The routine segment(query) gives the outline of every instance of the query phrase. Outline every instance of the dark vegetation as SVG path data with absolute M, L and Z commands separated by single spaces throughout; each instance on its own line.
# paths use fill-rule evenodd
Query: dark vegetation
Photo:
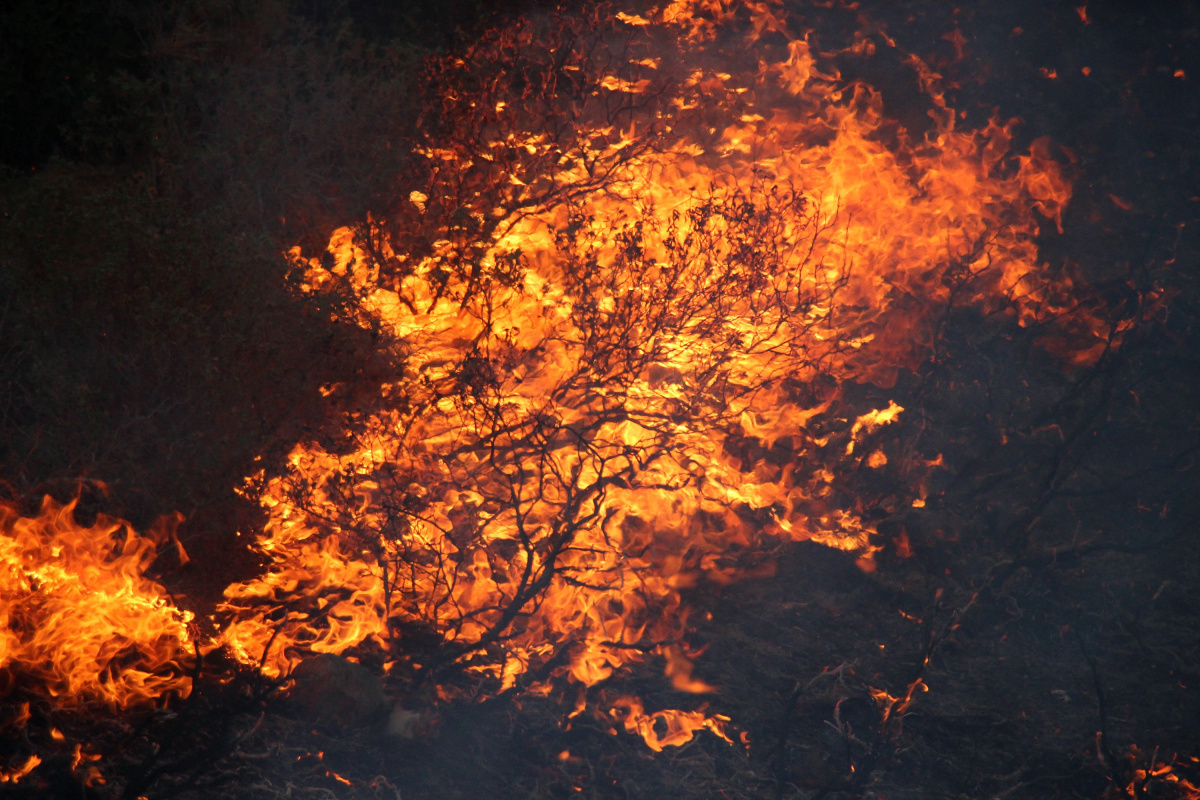
M 989 328 L 966 312 L 947 320 L 945 357 L 899 383 L 894 399 L 920 411 L 908 432 L 924 453 L 952 453 L 957 470 L 931 489 L 930 506 L 890 520 L 879 574 L 865 576 L 838 554 L 805 545 L 782 552 L 777 578 L 699 593 L 696 643 L 712 642 L 698 669 L 723 690 L 713 704 L 749 732 L 749 754 L 709 738 L 659 755 L 584 718 L 563 731 L 558 700 L 447 709 L 437 739 L 382 745 L 368 734 L 322 731 L 262 710 L 258 687 L 231 686 L 187 706 L 207 723 L 199 733 L 164 721 L 137 736 L 160 736 L 175 772 L 155 790 L 178 795 L 197 774 L 232 796 L 363 797 L 469 797 L 1029 797 L 1179 797 L 1135 770 L 1179 757 L 1181 775 L 1200 750 L 1197 479 L 1200 333 L 1198 152 L 1200 13 L 1191 2 L 1139 8 L 1090 2 L 1086 26 L 1071 3 L 938 5 L 900 1 L 869 9 L 907 49 L 928 56 L 958 87 L 954 103 L 979 125 L 994 111 L 1025 118 L 1022 136 L 1049 135 L 1075 159 L 1076 193 L 1060 234 L 1046 230 L 1042 252 L 1051 265 L 1078 262 L 1111 305 L 1134 307 L 1153 290 L 1165 297 L 1129 345 L 1088 374 L 1065 376 L 1020 332 Z M 0 11 L 0 155 L 7 167 L 0 190 L 0 474 L 18 496 L 74 492 L 80 478 L 105 482 L 94 503 L 144 523 L 175 508 L 192 517 L 187 542 L 223 554 L 246 513 L 229 492 L 263 455 L 278 454 L 324 418 L 317 386 L 339 380 L 368 386 L 388 372 L 337 296 L 302 297 L 290 291 L 283 249 L 296 243 L 318 252 L 330 228 L 386 206 L 404 162 L 420 59 L 482 21 L 485 3 L 181 3 L 149 9 L 114 2 L 8 3 Z M 867 686 L 901 690 L 919 676 L 928 687 L 904 720 L 881 720 Z M 132 785 L 151 793 L 158 767 L 146 748 L 129 756 Z M 649 705 L 671 705 L 671 689 L 648 678 L 637 688 Z M 208 587 L 235 577 L 220 560 Z M 329 773 L 353 776 L 359 788 L 349 790 Z M 82 796 L 68 780 L 60 794 Z M 941 37 L 958 29 L 966 44 Z

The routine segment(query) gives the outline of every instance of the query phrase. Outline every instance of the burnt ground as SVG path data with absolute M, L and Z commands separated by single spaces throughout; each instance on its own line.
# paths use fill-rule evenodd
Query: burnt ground
M 587 715 L 564 720 L 574 696 L 445 707 L 413 740 L 383 737 L 375 728 L 326 729 L 293 719 L 252 682 L 217 686 L 137 729 L 90 730 L 97 741 L 123 741 L 124 754 L 111 756 L 133 797 L 328 798 L 1003 798 L 1196 797 L 1182 780 L 1200 786 L 1200 488 L 1195 463 L 1200 456 L 1200 179 L 1200 90 L 1200 5 L 1190 2 L 1149 4 L 1032 2 L 941 4 L 904 1 L 861 4 L 903 47 L 928 58 L 954 85 L 952 105 L 968 112 L 964 125 L 983 124 L 992 113 L 1023 118 L 1021 137 L 1049 136 L 1074 158 L 1075 192 L 1062 232 L 1045 230 L 1041 250 L 1049 264 L 1077 263 L 1110 304 L 1134 309 L 1155 291 L 1165 297 L 1126 344 L 1092 369 L 1066 373 L 1038 346 L 1032 333 L 963 313 L 947 321 L 944 356 L 888 390 L 862 388 L 862 401 L 894 399 L 910 411 L 881 441 L 890 466 L 860 474 L 863 498 L 887 498 L 909 477 L 902 465 L 942 454 L 946 467 L 931 474 L 924 508 L 878 508 L 883 548 L 875 572 L 862 572 L 851 557 L 810 543 L 781 547 L 772 577 L 691 591 L 698 676 L 721 689 L 707 699 L 675 693 L 651 665 L 599 692 L 639 694 L 649 708 L 709 706 L 749 743 L 732 746 L 708 734 L 661 753 Z M 34 796 L 108 796 L 104 787 L 83 788 L 64 777 L 30 789 Z M 880 702 L 871 692 L 902 698 L 912 687 L 911 704 Z

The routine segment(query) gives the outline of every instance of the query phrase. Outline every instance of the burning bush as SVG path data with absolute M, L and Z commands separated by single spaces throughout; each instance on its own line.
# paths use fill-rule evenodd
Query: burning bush
M 896 467 L 910 486 L 866 509 L 846 486 L 854 469 L 888 464 L 887 450 L 859 446 L 904 409 L 886 400 L 872 408 L 846 400 L 846 387 L 872 385 L 883 391 L 933 352 L 940 319 L 960 304 L 1036 326 L 1055 323 L 1053 345 L 1072 363 L 1088 363 L 1114 336 L 1069 278 L 1044 272 L 1033 241 L 1041 223 L 1057 223 L 1071 189 L 1043 141 L 1025 155 L 1009 153 L 1012 125 L 995 119 L 984 131 L 958 131 L 935 74 L 916 58 L 901 59 L 921 87 L 933 127 L 921 138 L 890 120 L 878 92 L 841 76 L 836 63 L 873 57 L 890 43 L 865 36 L 828 53 L 779 5 L 678 2 L 643 17 L 600 5 L 585 15 L 529 19 L 430 67 L 431 106 L 423 122 L 425 174 L 411 177 L 388 214 L 336 232 L 324 259 L 292 253 L 310 291 L 340 283 L 358 292 L 361 324 L 382 333 L 405 365 L 370 407 L 347 406 L 344 439 L 298 444 L 285 467 L 248 485 L 271 516 L 257 546 L 271 561 L 266 575 L 228 588 L 226 643 L 245 661 L 280 676 L 311 652 L 341 653 L 369 641 L 409 692 L 433 685 L 442 698 L 491 696 L 510 690 L 547 694 L 558 676 L 585 690 L 657 652 L 675 689 L 700 694 L 714 689 L 693 675 L 682 590 L 703 581 L 726 583 L 763 569 L 761 553 L 779 539 L 812 540 L 858 553 L 870 568 L 874 515 L 913 504 L 926 463 L 910 458 Z M 667 743 L 637 702 L 621 701 L 638 719 L 624 722 L 657 748 L 720 722 L 697 715 Z

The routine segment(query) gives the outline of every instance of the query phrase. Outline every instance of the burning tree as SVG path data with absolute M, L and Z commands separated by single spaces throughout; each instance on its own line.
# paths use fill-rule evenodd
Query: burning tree
M 701 581 L 729 582 L 764 568 L 761 555 L 779 540 L 812 540 L 857 553 L 870 569 L 874 519 L 921 500 L 921 479 L 931 464 L 911 456 L 898 466 L 910 485 L 867 508 L 847 490 L 849 474 L 888 463 L 888 449 L 867 440 L 904 410 L 893 402 L 850 402 L 847 386 L 887 387 L 934 351 L 946 309 L 966 305 L 1051 330 L 1046 346 L 1079 364 L 1095 359 L 1116 337 L 1068 277 L 1044 274 L 1033 242 L 1039 223 L 1058 221 L 1071 190 L 1043 141 L 1025 155 L 1010 154 L 1012 122 L 961 132 L 933 71 L 912 56 L 903 61 L 922 88 L 932 126 L 922 137 L 889 121 L 880 94 L 840 75 L 837 63 L 870 58 L 889 43 L 860 34 L 848 47 L 822 53 L 779 5 L 680 2 L 641 16 L 598 5 L 586 17 L 553 15 L 497 32 L 458 58 L 433 64 L 420 168 L 388 213 L 335 233 L 325 258 L 291 255 L 308 291 L 349 283 L 361 299 L 361 322 L 391 344 L 405 365 L 370 406 L 348 407 L 341 441 L 299 443 L 284 468 L 249 483 L 271 516 L 257 546 L 271 561 L 266 575 L 227 589 L 225 643 L 245 662 L 283 676 L 307 653 L 341 653 L 367 642 L 410 692 L 434 685 L 442 699 L 520 691 L 546 694 L 557 675 L 578 686 L 581 710 L 590 687 L 657 652 L 675 689 L 702 694 L 713 688 L 692 675 L 682 590 Z M 722 723 L 699 712 L 645 712 L 626 697 L 613 715 L 657 749 Z

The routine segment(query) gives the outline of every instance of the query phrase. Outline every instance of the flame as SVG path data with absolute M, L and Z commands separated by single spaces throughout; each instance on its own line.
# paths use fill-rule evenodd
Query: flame
M 639 697 L 622 696 L 613 703 L 614 716 L 627 732 L 639 734 L 649 747 L 658 753 L 666 746 L 679 746 L 691 741 L 698 730 L 708 730 L 733 745 L 726 732 L 729 718 L 722 715 L 706 716 L 703 711 L 688 712 L 670 709 L 647 714 Z
M 1040 223 L 1060 224 L 1071 188 L 1044 139 L 1025 154 L 1009 153 L 1014 123 L 993 119 L 984 130 L 959 130 L 936 73 L 913 56 L 905 60 L 929 101 L 932 130 L 919 142 L 889 121 L 879 92 L 840 77 L 831 56 L 870 58 L 877 44 L 864 38 L 837 54 L 818 53 L 806 32 L 793 30 L 781 4 L 678 0 L 653 15 L 615 14 L 625 48 L 598 71 L 579 48 L 554 57 L 582 90 L 560 104 L 574 134 L 550 136 L 514 93 L 470 99 L 481 126 L 421 147 L 430 175 L 396 217 L 334 232 L 328 265 L 291 250 L 310 292 L 344 281 L 357 291 L 361 324 L 392 333 L 406 364 L 372 410 L 354 413 L 340 450 L 299 442 L 280 474 L 250 481 L 270 518 L 256 546 L 271 562 L 265 575 L 227 589 L 225 642 L 243 662 L 283 676 L 309 653 L 338 653 L 371 641 L 417 673 L 407 642 L 418 632 L 442 639 L 445 656 L 496 691 L 545 686 L 522 677 L 544 664 L 587 688 L 656 652 L 677 691 L 711 693 L 680 644 L 688 627 L 681 591 L 703 580 L 725 584 L 757 573 L 753 554 L 773 539 L 812 540 L 857 553 L 870 570 L 874 530 L 835 490 L 851 453 L 904 410 L 892 400 L 883 408 L 849 409 L 837 387 L 854 381 L 888 388 L 931 351 L 938 309 L 959 301 L 1033 325 L 1059 320 L 1067 362 L 1086 363 L 1099 355 L 1104 324 L 1079 304 L 1077 282 L 1045 273 L 1034 243 Z M 724 736 L 719 718 L 680 710 L 646 715 L 639 699 L 618 700 L 624 726 L 655 749 L 681 743 L 702 727 Z M 525 52 L 540 46 L 532 29 L 518 28 L 506 43 Z M 427 247 L 405 249 L 403 230 L 432 228 Z M 888 457 L 875 447 L 867 464 L 881 469 Z M 444 65 L 450 73 L 471 68 L 464 58 Z M 766 45 L 765 31 L 787 38 L 782 46 Z M 835 387 L 812 399 L 822 381 Z
M 144 575 L 155 556 L 155 542 L 134 532 L 126 523 L 100 515 L 91 527 L 82 527 L 74 519 L 75 502 L 61 505 L 47 496 L 37 517 L 26 517 L 10 505 L 0 503 L 0 673 L 63 705 L 101 704 L 117 710 L 152 704 L 169 695 L 188 696 L 192 684 L 185 668 L 191 659 L 190 612 L 174 607 L 163 588 Z
M 10 769 L 0 769 L 0 783 L 16 783 L 29 774 L 38 766 L 42 763 L 42 759 L 35 754 L 31 754 L 18 765 Z

